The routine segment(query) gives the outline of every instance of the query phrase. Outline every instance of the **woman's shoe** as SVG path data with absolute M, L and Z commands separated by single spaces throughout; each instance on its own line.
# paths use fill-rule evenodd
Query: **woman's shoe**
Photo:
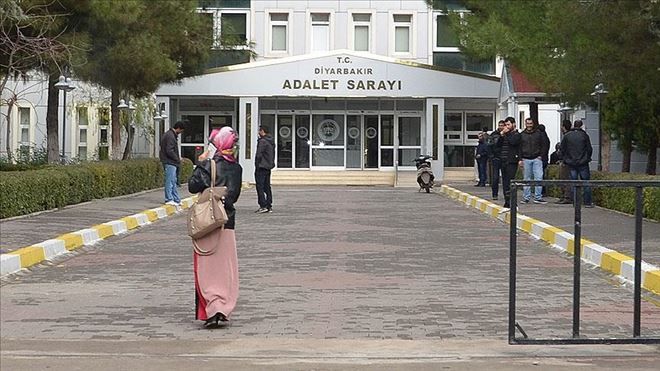
M 215 315 L 209 318 L 205 321 L 204 327 L 207 328 L 215 328 L 224 326 L 228 324 L 228 319 L 223 313 L 217 312 Z
M 209 328 L 217 327 L 220 320 L 220 317 L 221 313 L 216 313 L 215 315 L 207 319 L 204 324 L 204 327 Z

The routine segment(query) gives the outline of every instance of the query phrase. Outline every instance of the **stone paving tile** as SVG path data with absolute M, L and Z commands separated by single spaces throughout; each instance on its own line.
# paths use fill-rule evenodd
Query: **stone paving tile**
M 295 188 L 277 187 L 273 214 L 253 214 L 256 204 L 254 192 L 244 192 L 238 204 L 238 240 L 241 295 L 229 328 L 207 331 L 193 317 L 193 281 L 190 242 L 185 233 L 185 216 L 179 215 L 74 253 L 72 258 L 63 258 L 1 281 L 2 337 L 46 339 L 229 339 L 244 337 L 313 339 L 457 339 L 487 338 L 506 339 L 508 294 L 508 228 L 504 224 L 441 195 L 418 193 L 409 189 L 340 187 Z M 572 258 L 522 234 L 519 239 L 518 320 L 531 337 L 571 336 Z M 598 337 L 625 336 L 631 333 L 632 293 L 629 287 L 621 286 L 608 275 L 583 264 L 583 334 Z M 660 299 L 648 295 L 643 303 L 642 333 L 660 337 Z

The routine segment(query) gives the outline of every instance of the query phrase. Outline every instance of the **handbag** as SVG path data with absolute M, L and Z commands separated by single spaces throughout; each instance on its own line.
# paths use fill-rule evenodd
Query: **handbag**
M 216 173 L 216 162 L 210 159 L 211 165 L 211 186 L 205 189 L 200 195 L 189 211 L 188 226 L 188 234 L 193 240 L 193 245 L 196 252 L 200 255 L 209 255 L 213 253 L 213 250 L 206 251 L 199 248 L 195 240 L 202 238 L 218 228 L 224 228 L 225 223 L 228 221 L 228 216 L 224 207 L 223 199 L 227 192 L 227 188 L 223 186 L 219 187 L 215 187 Z

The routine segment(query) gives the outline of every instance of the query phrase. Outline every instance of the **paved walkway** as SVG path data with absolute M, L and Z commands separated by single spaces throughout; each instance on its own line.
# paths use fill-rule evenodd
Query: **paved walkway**
M 179 214 L 116 237 L 1 280 L 2 365 L 16 370 L 48 365 L 60 370 L 75 361 L 81 368 L 98 360 L 100 369 L 112 369 L 112 361 L 131 363 L 123 354 L 129 352 L 142 369 L 155 369 L 157 362 L 167 362 L 171 369 L 185 357 L 195 364 L 248 358 L 253 366 L 286 369 L 342 369 L 347 367 L 369 369 L 411 369 L 410 361 L 424 369 L 438 369 L 458 360 L 491 369 L 536 365 L 551 367 L 570 364 L 569 357 L 588 362 L 590 370 L 604 367 L 603 357 L 627 361 L 621 364 L 641 369 L 654 367 L 648 360 L 660 362 L 658 346 L 562 347 L 511 347 L 506 345 L 508 291 L 508 226 L 442 195 L 418 193 L 414 189 L 366 187 L 276 187 L 273 214 L 253 214 L 257 204 L 254 190 L 245 191 L 238 203 L 237 235 L 242 293 L 230 327 L 213 331 L 203 330 L 193 314 L 193 284 L 190 241 L 185 233 L 185 214 Z M 543 243 L 523 235 L 519 240 L 518 320 L 531 337 L 569 337 L 571 328 L 572 260 Z M 607 274 L 585 267 L 582 282 L 582 335 L 600 337 L 626 336 L 632 333 L 632 292 Z M 53 223 L 65 228 L 54 235 L 96 224 L 95 204 L 104 209 L 114 202 L 106 200 L 0 224 L 3 240 L 20 241 L 19 232 L 5 227 L 25 222 L 49 228 L 25 228 L 19 231 L 33 241 L 52 238 Z M 646 295 L 642 303 L 642 334 L 660 336 L 660 309 L 658 297 Z M 118 202 L 135 205 L 129 214 L 160 204 L 159 191 L 133 196 Z M 68 215 L 68 223 L 62 224 L 63 215 Z M 149 367 L 145 359 L 157 361 Z
M 81 204 L 68 206 L 58 210 L 52 210 L 25 216 L 0 220 L 0 252 L 4 253 L 47 240 L 63 234 L 124 217 L 151 208 L 162 206 L 164 198 L 163 189 L 159 189 L 126 196 L 89 201 Z M 184 189 L 180 188 L 181 199 L 191 195 Z
M 634 243 L 635 221 L 633 216 L 598 207 L 582 209 L 582 237 L 634 258 Z M 532 204 L 518 204 L 519 212 L 542 221 L 571 233 L 574 233 L 574 210 L 572 205 L 566 205 L 554 204 L 555 198 L 547 198 L 548 204 L 542 205 Z M 643 261 L 660 267 L 660 223 L 648 220 L 644 220 L 643 225 Z M 448 182 L 447 184 L 462 191 L 490 201 L 492 194 L 490 187 L 475 187 L 473 182 L 468 183 L 462 182 Z M 492 201 L 503 206 L 503 192 L 500 188 L 499 201 Z M 518 196 L 518 200 L 522 200 L 522 188 Z

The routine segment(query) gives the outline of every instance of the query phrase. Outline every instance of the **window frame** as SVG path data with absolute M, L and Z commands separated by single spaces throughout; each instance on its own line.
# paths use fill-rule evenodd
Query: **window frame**
M 472 13 L 468 10 L 453 10 L 449 12 L 436 10 L 431 12 L 432 20 L 432 34 L 430 59 L 429 64 L 434 65 L 435 53 L 454 53 L 465 58 L 465 54 L 460 51 L 460 46 L 453 47 L 443 46 L 438 46 L 438 21 L 437 23 L 438 16 L 449 16 L 450 12 L 458 13 L 463 21 L 466 15 Z M 490 76 L 497 76 L 499 68 L 498 67 L 497 56 L 492 60 L 493 66 L 493 74 L 483 74 Z M 469 72 L 467 60 L 463 59 L 463 65 L 461 70 Z
M 326 52 L 334 50 L 334 10 L 330 9 L 319 9 L 314 8 L 306 10 L 306 53 L 319 52 Z M 314 44 L 314 40 L 313 33 L 315 23 L 312 19 L 313 14 L 328 14 L 327 28 L 328 26 L 328 50 L 321 51 L 321 50 L 313 51 Z M 320 22 L 316 21 L 319 24 L 320 26 Z
M 373 53 L 374 49 L 374 44 L 375 24 L 374 20 L 375 14 L 373 9 L 365 10 L 355 9 L 353 10 L 349 10 L 348 15 L 349 15 L 348 28 L 348 42 L 347 44 L 350 50 L 356 51 L 355 48 L 355 28 L 358 26 L 368 26 L 368 44 L 369 46 L 367 51 L 359 51 L 364 52 Z M 368 14 L 370 18 L 369 22 L 360 21 L 356 22 L 354 20 L 354 14 Z
M 415 37 L 416 33 L 416 12 L 412 11 L 402 11 L 398 10 L 388 12 L 389 22 L 388 20 L 389 28 L 389 52 L 391 57 L 408 58 L 413 58 L 416 54 L 416 49 L 417 38 Z M 409 32 L 409 48 L 408 52 L 396 52 L 396 27 L 400 27 L 402 25 L 407 25 Z M 395 22 L 394 17 L 399 15 L 410 16 L 410 21 L 406 23 L 399 22 Z
M 17 106 L 18 116 L 18 145 L 19 149 L 21 149 L 26 146 L 29 151 L 32 146 L 33 141 L 32 118 L 32 107 L 27 107 Z M 27 129 L 28 133 L 28 141 L 24 142 L 22 139 L 22 134 L 24 129 Z M 23 114 L 27 109 L 27 125 L 22 122 Z
M 110 114 L 110 107 L 97 107 L 98 127 L 99 130 L 98 135 L 98 147 L 108 147 L 110 142 L 110 121 L 103 122 L 100 111 L 107 110 L 108 117 Z M 106 129 L 106 140 L 105 142 L 101 139 L 103 138 L 102 131 Z
M 89 128 L 90 127 L 89 123 L 90 115 L 88 106 L 76 106 L 76 128 L 77 126 L 76 135 L 76 155 L 80 158 L 80 148 L 83 147 L 85 148 L 85 160 L 88 158 L 89 154 L 88 150 L 89 146 L 88 145 L 90 137 Z M 81 109 L 84 109 L 86 118 L 86 125 L 81 125 Z M 81 142 L 81 130 L 85 130 L 85 142 Z
M 465 133 L 465 112 L 462 110 L 457 110 L 445 109 L 444 114 L 445 116 L 443 120 L 444 124 L 443 125 L 443 135 L 445 144 L 464 144 Z M 461 114 L 461 131 L 448 131 L 444 128 L 447 124 L 446 114 Z M 458 134 L 461 138 L 455 139 L 449 137 L 450 133 L 455 135 Z
M 267 44 L 264 49 L 266 53 L 266 56 L 275 57 L 282 57 L 292 55 L 292 45 L 291 30 L 293 26 L 292 18 L 294 12 L 290 9 L 267 9 L 264 11 L 265 17 L 265 41 Z M 273 37 L 272 28 L 275 25 L 279 26 L 286 25 L 286 50 L 282 51 L 272 49 L 273 44 L 272 35 Z M 287 22 L 279 21 L 271 22 L 271 14 L 287 14 Z
M 228 48 L 222 44 L 222 14 L 244 14 L 246 18 L 246 27 L 245 32 L 246 36 L 245 45 L 236 45 L 232 46 L 232 50 L 249 50 L 249 44 L 251 41 L 251 9 L 231 8 L 207 8 L 198 10 L 199 13 L 212 15 L 212 29 L 213 37 L 212 50 L 220 50 Z
M 478 138 L 473 138 L 475 139 L 470 138 L 470 135 L 477 135 L 482 132 L 481 128 L 476 131 L 468 131 L 467 124 L 467 119 L 470 114 L 474 114 L 481 115 L 485 114 L 491 116 L 491 121 L 488 127 L 492 130 L 494 126 L 496 116 L 494 111 L 482 110 L 464 110 L 463 113 L 463 122 L 464 140 L 464 144 L 469 145 L 478 145 Z

